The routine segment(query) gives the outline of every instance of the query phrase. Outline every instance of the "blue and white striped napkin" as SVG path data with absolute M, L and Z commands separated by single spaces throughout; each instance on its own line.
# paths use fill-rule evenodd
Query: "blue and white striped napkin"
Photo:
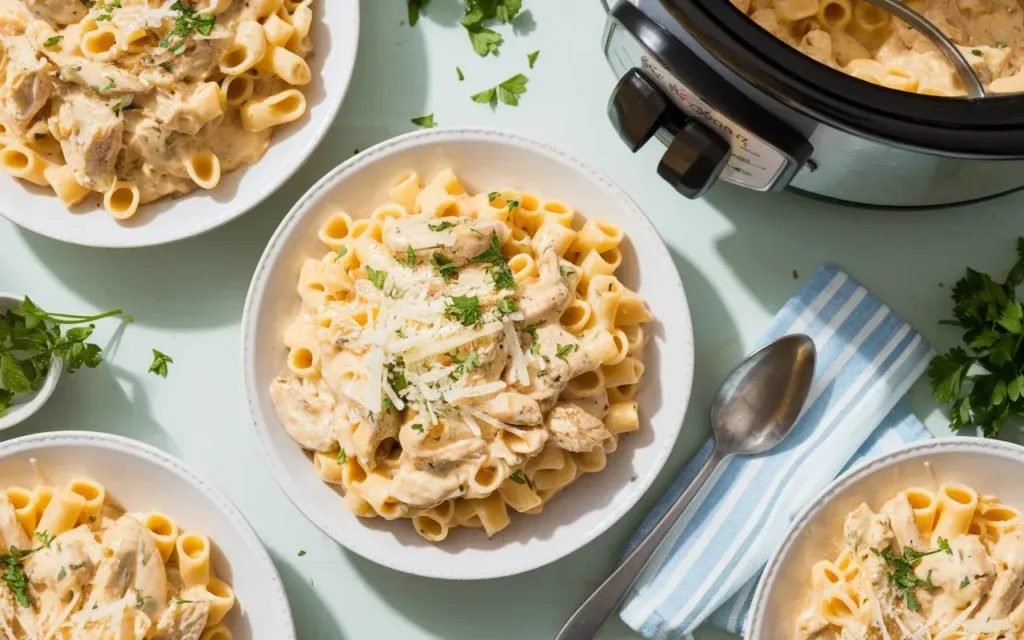
M 926 369 L 933 352 L 920 335 L 851 277 L 827 264 L 780 311 L 761 341 L 761 345 L 788 334 L 805 333 L 813 339 L 817 348 L 815 379 L 803 414 L 788 437 L 776 450 L 761 456 L 731 459 L 690 508 L 635 585 L 619 615 L 644 637 L 658 640 L 686 638 L 703 622 L 742 634 L 759 575 L 797 513 L 844 469 L 911 442 L 931 437 L 922 424 L 899 400 Z M 646 519 L 628 547 L 633 548 L 689 484 L 711 453 L 712 441 L 707 442 Z

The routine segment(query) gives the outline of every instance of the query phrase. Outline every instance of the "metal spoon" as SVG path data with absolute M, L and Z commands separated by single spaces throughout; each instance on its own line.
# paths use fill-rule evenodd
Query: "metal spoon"
M 680 517 L 722 463 L 734 455 L 754 455 L 770 450 L 782 441 L 797 421 L 809 393 L 815 367 L 816 351 L 813 341 L 808 336 L 797 334 L 781 338 L 763 347 L 751 355 L 729 374 L 714 399 L 711 414 L 715 443 L 712 454 L 689 486 L 637 547 L 578 609 L 562 628 L 555 640 L 587 640 L 594 638 L 647 565 Z

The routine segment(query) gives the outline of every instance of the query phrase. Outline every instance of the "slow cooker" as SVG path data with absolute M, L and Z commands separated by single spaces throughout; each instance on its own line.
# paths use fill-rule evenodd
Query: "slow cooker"
M 723 181 L 758 191 L 794 190 L 808 195 L 846 203 L 880 207 L 933 207 L 985 199 L 1024 187 L 1024 94 L 989 96 L 976 99 L 927 96 L 886 89 L 833 70 L 776 39 L 725 0 L 621 0 L 610 8 L 603 41 L 605 56 L 620 79 L 609 102 L 608 113 L 620 136 L 635 151 L 655 137 L 668 146 L 657 172 L 686 197 L 699 198 L 716 182 Z

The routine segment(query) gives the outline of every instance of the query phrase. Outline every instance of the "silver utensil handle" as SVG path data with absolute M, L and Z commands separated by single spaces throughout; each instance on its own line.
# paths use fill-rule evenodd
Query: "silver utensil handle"
M 717 446 L 690 484 L 641 542 L 586 601 L 581 605 L 560 631 L 554 640 L 589 640 L 594 638 L 648 564 L 677 521 L 700 492 L 719 466 L 728 456 L 722 454 Z

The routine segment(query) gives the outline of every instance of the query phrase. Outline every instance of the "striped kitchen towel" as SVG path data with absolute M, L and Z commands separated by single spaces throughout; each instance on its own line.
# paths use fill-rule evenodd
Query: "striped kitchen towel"
M 764 344 L 788 334 L 805 333 L 813 339 L 817 348 L 817 367 L 805 410 L 787 439 L 774 451 L 756 457 L 730 459 L 689 509 L 630 592 L 619 615 L 645 638 L 660 639 L 686 638 L 703 622 L 741 634 L 759 575 L 797 513 L 847 467 L 930 435 L 921 423 L 899 400 L 926 369 L 933 352 L 920 335 L 850 276 L 827 264 L 779 312 L 760 343 Z M 629 546 L 630 551 L 688 485 L 711 453 L 712 441 L 707 442 L 643 523 Z

